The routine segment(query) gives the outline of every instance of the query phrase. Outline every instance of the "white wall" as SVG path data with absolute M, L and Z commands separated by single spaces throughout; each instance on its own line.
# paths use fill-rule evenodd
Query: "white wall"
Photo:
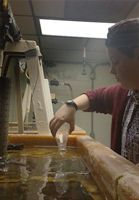
M 87 65 L 86 68 L 87 75 L 82 75 L 83 67 L 82 65 L 76 64 L 69 64 L 57 63 L 56 62 L 57 66 L 52 68 L 48 67 L 44 69 L 45 75 L 49 80 L 51 80 L 55 79 L 61 83 L 68 83 L 71 85 L 73 92 L 74 98 L 86 91 L 92 89 L 92 81 L 90 77 L 91 75 L 91 68 Z M 107 146 L 110 147 L 110 135 L 111 121 L 111 117 L 110 115 L 98 114 L 94 113 L 93 116 L 93 127 L 95 135 L 95 139 Z M 114 77 L 109 73 L 109 66 L 98 66 L 96 69 L 96 78 L 94 82 L 94 88 L 98 88 L 104 86 L 110 86 L 116 84 Z M 70 90 L 68 86 L 58 85 L 60 86 L 50 86 L 50 89 L 51 93 L 55 93 L 57 99 L 58 99 L 59 103 L 55 104 L 53 104 L 54 112 L 55 112 L 60 108 L 62 104 L 61 101 L 65 102 L 69 99 L 71 99 L 71 95 Z M 81 112 L 83 111 L 78 111 L 76 114 L 76 125 L 77 125 L 86 131 L 87 135 L 90 135 L 91 131 L 92 122 L 91 119 L 91 113 Z M 90 65 L 95 66 L 96 63 L 93 63 Z

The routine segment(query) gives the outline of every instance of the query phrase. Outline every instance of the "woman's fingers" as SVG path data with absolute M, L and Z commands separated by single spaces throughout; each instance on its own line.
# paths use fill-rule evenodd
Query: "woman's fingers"
M 70 133 L 74 130 L 74 126 L 75 116 L 76 111 L 74 107 L 70 106 L 72 107 L 65 105 L 63 105 L 55 114 L 54 119 L 53 117 L 49 124 L 50 129 L 53 136 L 57 135 L 56 134 L 56 133 L 61 126 L 66 122 L 70 124 Z
M 56 133 L 60 127 L 64 124 L 65 121 L 62 121 L 55 118 L 54 117 L 51 121 L 49 126 L 52 134 L 55 138 Z M 69 121 L 70 126 L 69 135 L 73 130 L 74 132 L 74 126 L 75 128 L 74 121 L 70 122 Z
M 71 123 L 70 121 L 70 128 L 69 133 L 70 135 L 73 130 L 74 132 L 75 125 L 73 120 Z
M 60 127 L 61 127 L 64 122 L 65 121 L 61 121 L 55 118 L 51 121 L 50 125 L 50 129 L 53 136 L 55 137 L 56 133 Z

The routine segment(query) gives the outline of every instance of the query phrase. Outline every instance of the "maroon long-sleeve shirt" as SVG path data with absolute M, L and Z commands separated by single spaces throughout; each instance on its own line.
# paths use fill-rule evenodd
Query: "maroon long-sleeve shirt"
M 102 87 L 98 89 L 88 91 L 83 94 L 86 94 L 87 95 L 90 101 L 90 105 L 87 111 L 88 112 L 92 112 L 96 111 L 98 113 L 110 114 L 112 115 L 111 134 L 111 149 L 120 154 L 121 154 L 121 145 L 122 125 L 122 121 L 125 108 L 129 97 L 127 96 L 128 90 L 123 89 L 121 88 L 121 84 L 116 84 L 116 85 L 109 87 Z

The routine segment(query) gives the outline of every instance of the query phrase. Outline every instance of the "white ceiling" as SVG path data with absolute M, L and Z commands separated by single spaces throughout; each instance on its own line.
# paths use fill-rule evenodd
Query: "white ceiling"
M 44 60 L 56 61 L 77 62 L 81 62 L 83 58 L 83 47 L 86 46 L 87 52 L 86 54 L 87 62 L 102 62 L 107 60 L 105 49 L 105 41 L 102 39 L 73 38 L 67 37 L 42 36 L 39 23 L 39 18 L 48 19 L 58 19 L 67 20 L 84 21 L 107 22 L 116 22 L 123 19 L 131 17 L 139 17 L 139 7 L 138 0 L 9 0 L 16 22 L 19 28 L 24 39 L 31 40 L 35 40 L 37 44 L 40 48 Z

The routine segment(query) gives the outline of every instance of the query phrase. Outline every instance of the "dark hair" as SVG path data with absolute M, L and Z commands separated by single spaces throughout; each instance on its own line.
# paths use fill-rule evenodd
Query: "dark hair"
M 135 48 L 136 50 L 139 46 L 132 46 L 130 47 L 115 47 L 118 51 L 125 55 L 126 55 L 130 57 L 134 57 Z
M 117 23 L 108 29 L 107 40 L 106 38 L 105 45 L 108 47 L 114 47 L 120 51 L 122 53 L 130 57 L 133 57 L 135 49 L 139 47 L 139 18 L 131 18 L 133 19 L 129 19 L 123 20 Z

